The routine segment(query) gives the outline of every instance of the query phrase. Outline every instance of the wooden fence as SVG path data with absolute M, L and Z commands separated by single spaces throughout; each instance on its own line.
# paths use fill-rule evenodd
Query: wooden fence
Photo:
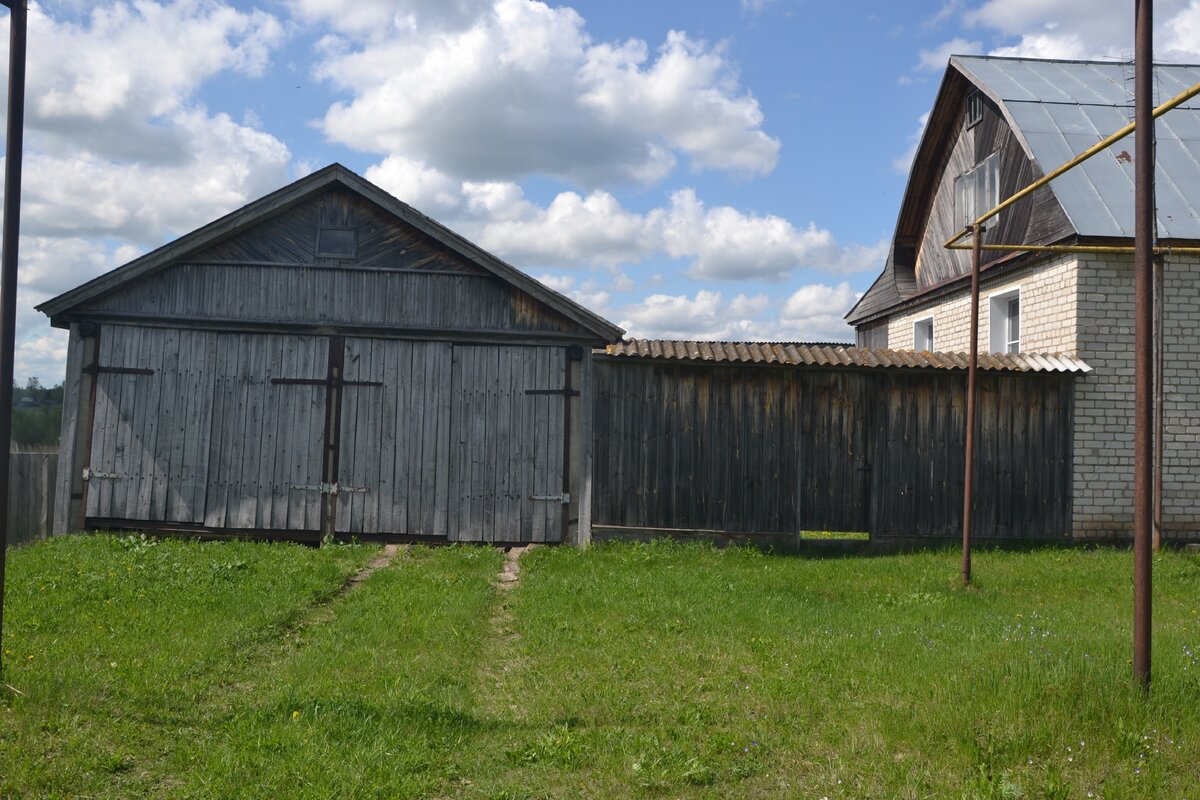
M 639 361 L 625 358 L 599 358 L 595 366 L 593 465 L 593 527 L 596 534 L 677 531 L 794 537 L 798 531 L 868 531 L 875 540 L 933 539 L 960 535 L 964 455 L 965 375 L 960 371 L 865 368 L 832 369 Z M 975 536 L 984 540 L 1062 539 L 1071 528 L 1073 379 L 1069 374 L 980 373 Z M 57 453 L 15 452 L 10 455 L 9 543 L 18 544 L 46 537 L 51 529 Z
M 676 531 L 793 536 L 800 531 L 870 532 L 875 539 L 923 539 L 956 536 L 961 532 L 964 449 L 965 373 L 959 371 L 864 368 L 832 369 L 639 361 L 631 358 L 603 358 L 596 361 L 593 527 L 598 533 Z M 1050 373 L 1024 374 L 989 372 L 980 374 L 975 534 L 982 539 L 1061 539 L 1071 527 L 1073 376 Z
M 51 530 L 58 461 L 58 452 L 10 452 L 10 474 L 8 518 L 8 545 L 18 545 L 46 538 Z

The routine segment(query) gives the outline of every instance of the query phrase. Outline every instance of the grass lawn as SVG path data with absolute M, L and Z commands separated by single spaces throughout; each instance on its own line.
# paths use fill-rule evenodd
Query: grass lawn
M 493 583 L 504 557 L 484 548 L 413 548 L 348 594 L 336 594 L 347 577 L 377 553 L 374 548 L 159 542 L 96 537 L 59 539 L 11 553 L 4 636 L 5 680 L 24 694 L 0 689 L 0 797 L 444 797 L 449 798 L 762 797 L 1200 798 L 1200 558 L 1170 552 L 1155 560 L 1155 688 L 1145 699 L 1130 681 L 1130 553 L 1119 551 L 1059 550 L 977 554 L 975 588 L 957 589 L 958 554 L 948 551 L 882 558 L 803 559 L 703 547 L 608 544 L 584 552 L 543 547 L 524 555 L 520 586 L 504 592 Z

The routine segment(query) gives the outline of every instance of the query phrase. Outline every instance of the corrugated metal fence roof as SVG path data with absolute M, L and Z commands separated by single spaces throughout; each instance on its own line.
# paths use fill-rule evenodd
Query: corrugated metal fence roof
M 595 352 L 611 356 L 657 360 L 694 361 L 718 363 L 774 364 L 819 367 L 967 369 L 969 357 L 964 353 L 858 348 L 853 346 L 819 343 L 718 342 L 634 339 L 613 344 Z M 980 354 L 979 368 L 985 370 L 1030 373 L 1035 372 L 1088 373 L 1092 368 L 1076 357 L 1059 354 L 1020 353 L 1016 354 Z

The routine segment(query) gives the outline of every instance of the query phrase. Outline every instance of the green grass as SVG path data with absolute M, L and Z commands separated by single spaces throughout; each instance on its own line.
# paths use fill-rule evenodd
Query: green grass
M 1172 552 L 1155 559 L 1155 685 L 1148 699 L 1131 687 L 1129 659 L 1130 553 L 1104 549 L 977 554 L 975 588 L 958 589 L 957 555 L 950 551 L 880 558 L 804 559 L 695 546 L 608 544 L 583 552 L 543 547 L 524 556 L 522 584 L 506 594 L 491 585 L 502 556 L 484 548 L 413 549 L 346 596 L 328 597 L 374 551 L 234 544 L 128 543 L 112 538 L 73 538 L 12 552 L 6 615 L 4 680 L 26 693 L 0 698 L 0 796 L 561 798 L 566 797 L 856 797 L 1103 798 L 1200 797 L 1200 559 Z
M 329 598 L 372 555 L 372 549 L 344 547 L 313 550 L 296 546 L 160 541 L 138 537 L 91 536 L 57 538 L 11 552 L 6 583 L 3 680 L 23 694 L 0 687 L 0 797 L 83 796 L 125 797 L 164 788 L 160 762 L 186 746 L 204 720 L 202 709 L 255 669 L 263 651 L 288 634 L 308 608 Z

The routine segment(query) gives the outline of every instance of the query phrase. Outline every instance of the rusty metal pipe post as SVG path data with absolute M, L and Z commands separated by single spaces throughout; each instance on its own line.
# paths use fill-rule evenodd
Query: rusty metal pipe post
M 1134 378 L 1135 386 L 1134 495 L 1134 547 L 1133 678 L 1142 689 L 1149 689 L 1151 677 L 1151 599 L 1153 430 L 1153 307 L 1154 273 L 1152 260 L 1156 226 L 1154 179 L 1154 123 L 1151 115 L 1153 82 L 1152 0 L 1135 0 L 1135 120 L 1137 127 L 1135 150 L 1135 254 L 1134 258 L 1135 314 Z
M 10 9 L 10 53 L 6 153 L 4 184 L 3 232 L 0 241 L 0 359 L 0 640 L 3 633 L 3 604 L 8 534 L 9 481 L 12 398 L 14 363 L 16 300 L 22 166 L 27 14 L 26 0 L 12 0 L 4 2 Z M 0 660 L 0 675 L 3 666 Z
M 971 281 L 971 310 L 969 360 L 966 405 L 964 490 L 962 533 L 962 581 L 964 587 L 969 586 L 971 578 L 971 539 L 973 516 L 973 495 L 977 382 L 979 314 L 979 275 L 980 271 L 982 226 L 977 221 L 972 227 L 973 251 Z

